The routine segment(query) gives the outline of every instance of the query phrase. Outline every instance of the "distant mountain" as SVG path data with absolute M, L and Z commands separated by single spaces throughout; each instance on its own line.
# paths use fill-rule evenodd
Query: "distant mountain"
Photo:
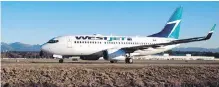
M 219 52 L 219 48 L 207 48 L 193 47 L 189 47 L 185 48 L 175 48 L 171 50 L 174 51 L 192 51 L 205 52 Z
M 12 50 L 14 49 L 9 45 L 7 43 L 1 42 L 1 51 Z
M 1 42 L 1 51 L 4 51 L 2 52 L 7 51 L 40 51 L 41 45 L 34 45 L 26 44 L 18 42 L 8 44 L 3 42 Z

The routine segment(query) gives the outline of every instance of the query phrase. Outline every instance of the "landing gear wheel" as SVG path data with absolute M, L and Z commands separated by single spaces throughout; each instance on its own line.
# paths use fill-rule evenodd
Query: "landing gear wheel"
M 111 60 L 110 63 L 117 63 L 117 61 L 113 60 Z
M 59 63 L 63 63 L 65 61 L 63 59 L 59 59 Z
M 126 57 L 125 62 L 131 64 L 133 63 L 133 59 L 131 58 L 127 58 Z

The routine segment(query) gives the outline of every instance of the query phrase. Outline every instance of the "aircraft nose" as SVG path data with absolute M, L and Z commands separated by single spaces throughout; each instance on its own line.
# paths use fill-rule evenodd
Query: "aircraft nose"
M 41 50 L 45 52 L 49 52 L 50 48 L 47 44 L 43 44 L 45 45 L 42 45 Z

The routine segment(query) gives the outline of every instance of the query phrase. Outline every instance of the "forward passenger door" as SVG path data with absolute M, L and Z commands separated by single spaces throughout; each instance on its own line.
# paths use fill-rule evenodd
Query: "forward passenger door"
M 72 48 L 72 41 L 69 37 L 67 40 L 67 48 Z

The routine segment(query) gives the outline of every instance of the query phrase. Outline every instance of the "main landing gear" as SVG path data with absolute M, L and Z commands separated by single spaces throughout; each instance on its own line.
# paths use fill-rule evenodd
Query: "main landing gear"
M 125 59 L 125 63 L 130 64 L 134 63 L 133 62 L 133 58 L 128 57 Z M 110 63 L 117 63 L 119 61 L 115 60 L 111 60 Z
M 130 54 L 129 52 L 126 56 L 125 63 L 132 64 L 133 62 L 133 58 Z
M 133 63 L 133 59 L 129 57 L 125 59 L 125 63 L 132 64 Z

